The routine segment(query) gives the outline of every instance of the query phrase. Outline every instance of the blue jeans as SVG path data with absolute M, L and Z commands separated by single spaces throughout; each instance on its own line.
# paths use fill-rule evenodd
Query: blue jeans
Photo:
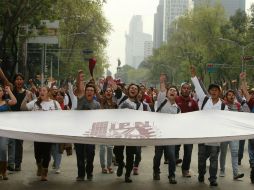
M 55 169 L 59 169 L 60 167 L 62 156 L 62 154 L 60 152 L 60 144 L 52 144 L 51 150 L 51 154 L 53 158 L 54 162 Z
M 168 177 L 175 177 L 176 164 L 175 155 L 175 146 L 173 145 L 169 145 L 171 146 L 155 146 L 155 155 L 153 159 L 153 170 L 154 174 L 160 174 L 160 163 L 163 152 L 164 151 L 165 151 L 167 156 L 168 162 Z
M 100 160 L 101 168 L 111 167 L 113 154 L 113 146 L 109 145 L 100 145 Z M 105 155 L 107 151 L 107 163 L 106 160 Z
M 85 177 L 85 174 L 87 174 L 87 176 L 92 176 L 93 174 L 93 164 L 95 153 L 95 145 L 87 144 L 74 144 L 76 153 L 77 160 L 78 176 L 79 177 Z
M 248 145 L 249 159 L 250 159 L 249 162 L 251 167 L 254 168 L 254 139 L 250 139 Z
M 9 137 L 8 144 L 8 165 L 13 165 L 14 167 L 15 163 L 15 139 L 10 139 Z
M 8 142 L 8 138 L 4 137 L 0 137 L 0 161 L 2 161 L 6 162 L 7 160 L 7 156 Z
M 239 141 L 231 141 L 229 142 L 222 142 L 220 146 L 221 150 L 220 155 L 220 170 L 224 172 L 225 172 L 225 164 L 227 151 L 228 145 L 229 145 L 231 153 L 231 159 L 233 171 L 233 176 L 237 176 L 238 172 L 238 155 L 239 145 Z

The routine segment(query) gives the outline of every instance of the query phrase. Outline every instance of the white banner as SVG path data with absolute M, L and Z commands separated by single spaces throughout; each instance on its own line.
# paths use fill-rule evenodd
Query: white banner
M 33 112 L 4 112 L 0 113 L 0 136 L 35 141 L 49 142 L 68 143 L 101 144 L 124 145 L 138 145 L 142 146 L 157 145 L 186 144 L 206 143 L 227 141 L 254 138 L 254 115 L 250 113 L 244 113 L 225 111 L 200 111 L 175 115 L 171 114 L 155 113 L 124 109 L 125 110 L 105 110 L 83 111 L 49 111 L 41 112 L 37 111 Z

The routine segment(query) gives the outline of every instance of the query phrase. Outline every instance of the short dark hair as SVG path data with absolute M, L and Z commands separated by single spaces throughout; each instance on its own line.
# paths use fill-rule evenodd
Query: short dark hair
M 221 90 L 221 89 L 220 85 L 213 83 L 209 85 L 208 90 L 209 91 L 213 88 L 217 88 L 220 92 Z
M 85 87 L 85 92 L 86 90 L 86 89 L 90 87 L 93 88 L 95 93 L 96 93 L 96 89 L 95 85 L 94 85 L 90 83 L 88 83 Z

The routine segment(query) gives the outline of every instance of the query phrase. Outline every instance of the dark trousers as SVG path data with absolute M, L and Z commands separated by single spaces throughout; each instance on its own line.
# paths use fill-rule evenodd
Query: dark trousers
M 181 145 L 175 145 L 175 156 L 176 160 L 179 159 L 179 154 Z
M 124 164 L 126 167 L 126 171 L 125 175 L 126 177 L 130 177 L 131 172 L 133 168 L 134 160 L 134 155 L 136 152 L 137 147 L 135 146 L 126 146 L 126 165 L 124 163 L 124 153 L 123 155 L 124 150 L 124 146 L 114 146 L 114 147 L 113 151 L 115 155 L 116 161 L 118 163 L 118 167 L 124 167 Z
M 209 172 L 210 176 L 209 181 L 215 181 L 217 178 L 218 163 L 218 159 L 219 151 L 220 151 L 219 146 L 210 146 L 203 144 L 199 144 L 198 147 L 198 171 L 200 176 L 204 176 L 206 172 L 206 161 L 209 157 L 210 161 Z
M 77 160 L 78 176 L 79 177 L 85 177 L 85 174 L 87 174 L 87 176 L 92 176 L 93 174 L 93 170 L 94 166 L 93 165 L 95 153 L 95 145 L 87 144 L 74 144 L 76 153 Z
M 15 142 L 15 164 L 16 166 L 20 166 L 22 162 L 23 156 L 23 140 L 20 140 L 16 139 Z
M 245 140 L 240 140 L 239 143 L 238 157 L 238 161 L 241 161 L 243 159 L 244 149 L 245 144 Z
M 153 170 L 154 174 L 160 174 L 160 165 L 162 154 L 166 152 L 168 163 L 168 171 L 169 177 L 174 177 L 175 175 L 176 166 L 175 157 L 175 146 L 155 146 L 155 155 L 153 159 Z
M 37 165 L 38 164 L 42 164 L 43 169 L 44 168 L 48 168 L 50 162 L 51 156 L 51 149 L 52 143 L 38 142 L 34 142 L 34 153 Z
M 136 150 L 134 162 L 134 167 L 138 167 L 140 162 L 141 162 L 141 155 L 142 149 L 141 151 L 141 146 L 137 146 L 139 147 L 136 147 Z
M 193 145 L 191 144 L 185 144 L 184 147 L 184 153 L 182 165 L 182 170 L 189 170 L 190 168 L 192 153 Z

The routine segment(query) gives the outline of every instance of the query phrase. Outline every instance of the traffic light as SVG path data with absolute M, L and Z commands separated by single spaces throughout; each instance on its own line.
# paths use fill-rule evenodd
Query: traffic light
M 214 64 L 209 63 L 208 65 L 207 63 L 207 70 L 210 74 L 211 73 L 215 72 Z

